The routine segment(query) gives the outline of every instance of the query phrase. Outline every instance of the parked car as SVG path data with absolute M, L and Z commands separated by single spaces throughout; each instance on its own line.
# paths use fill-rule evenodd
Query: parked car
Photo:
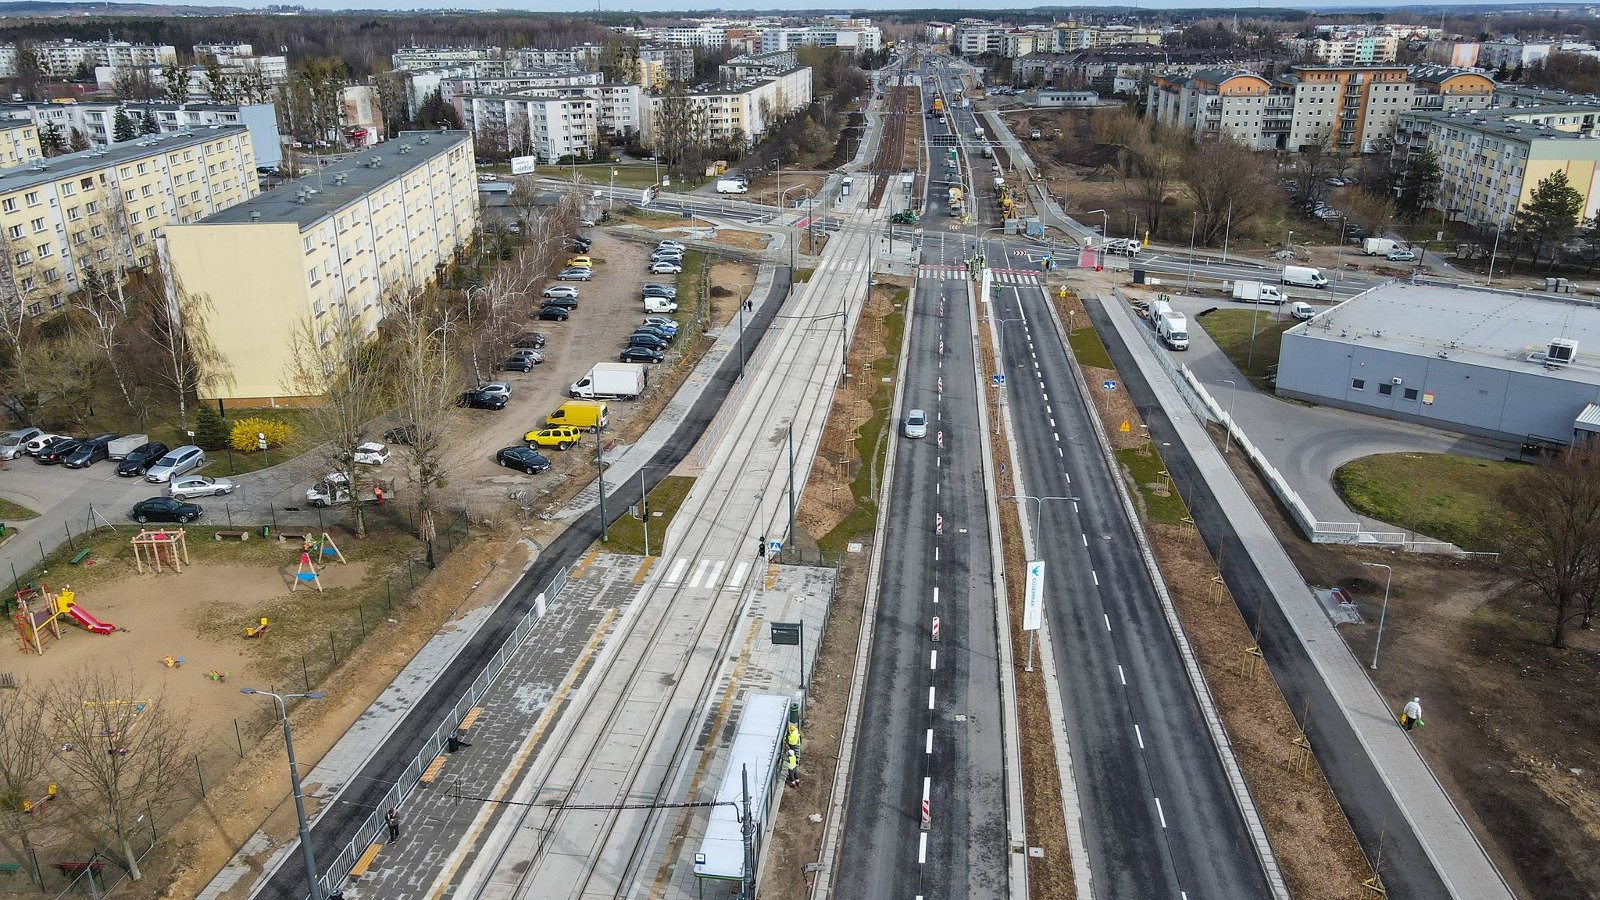
M 169 497 L 154 497 L 138 502 L 131 510 L 130 517 L 141 524 L 152 522 L 170 522 L 185 524 L 198 520 L 204 512 L 202 507 Z
M 543 305 L 536 314 L 536 319 L 550 321 L 566 321 L 570 316 L 570 310 L 564 307 L 549 305 Z
M 458 400 L 457 405 L 474 409 L 501 410 L 507 405 L 507 395 L 492 393 L 486 393 L 476 389 L 464 392 Z
M 535 364 L 531 358 L 514 355 L 509 357 L 500 364 L 499 368 L 503 371 L 530 372 L 533 368 Z
M 67 438 L 67 436 L 53 433 L 46 433 L 42 432 L 28 440 L 24 446 L 27 455 L 35 455 L 52 442 Z
M 143 475 L 154 463 L 166 455 L 169 448 L 162 442 L 148 442 L 129 452 L 118 464 L 116 474 L 123 477 L 131 477 Z
M 650 261 L 653 263 L 662 262 L 671 262 L 680 263 L 684 260 L 684 255 L 681 251 L 665 250 L 660 250 L 652 253 Z
M 383 438 L 387 443 L 405 446 L 415 446 L 418 436 L 418 431 L 415 425 L 401 425 L 384 432 Z
M 576 236 L 570 236 L 564 239 L 564 248 L 570 250 L 574 250 L 581 253 L 587 253 L 591 247 L 592 243 L 589 239 Z
M 477 390 L 489 396 L 500 396 L 508 400 L 513 390 L 508 382 L 502 381 L 492 381 L 479 386 Z
M 678 274 L 682 272 L 682 268 L 681 264 L 671 262 L 662 261 L 652 263 L 649 269 L 650 274 Z
M 927 433 L 927 419 L 926 412 L 921 409 L 913 409 L 907 414 L 904 425 L 904 434 L 906 438 L 917 439 L 925 438 Z
M 558 306 L 570 310 L 575 310 L 579 305 L 579 301 L 577 297 L 563 297 L 557 296 L 544 301 L 543 306 Z
M 0 459 L 7 460 L 14 459 L 26 453 L 26 446 L 29 441 L 42 434 L 42 430 L 35 427 L 26 427 L 26 428 L 10 431 L 0 436 Z
M 586 255 L 577 255 L 570 258 L 566 263 L 566 267 L 571 268 L 593 268 L 594 262 L 592 258 Z
M 80 441 L 67 437 L 54 440 L 43 446 L 35 456 L 36 463 L 47 465 L 60 464 L 67 455 L 77 450 L 80 445 Z
M 633 347 L 646 347 L 658 351 L 664 351 L 668 346 L 668 342 L 663 338 L 657 335 L 645 332 L 636 332 L 629 337 L 628 346 Z
M 544 289 L 541 296 L 545 298 L 564 298 L 577 299 L 579 296 L 579 290 L 576 286 L 570 285 L 553 285 Z
M 591 268 L 575 267 L 563 269 L 558 275 L 558 280 L 567 281 L 579 281 L 586 282 L 592 280 L 593 274 Z
M 63 458 L 62 464 L 70 468 L 82 468 L 87 467 L 100 460 L 108 458 L 110 444 L 119 437 L 113 433 L 104 433 L 79 442 L 78 448 Z
M 168 490 L 169 496 L 182 500 L 189 500 L 197 497 L 226 495 L 236 489 L 236 484 L 229 479 L 194 475 L 186 475 L 172 480 Z
M 390 457 L 390 452 L 385 444 L 377 442 L 365 442 L 357 446 L 353 454 L 353 461 L 358 464 L 379 466 L 386 464 Z
M 673 248 L 681 251 L 687 249 L 685 244 L 672 239 L 664 239 L 658 242 L 657 248 Z
M 678 323 L 669 317 L 658 315 L 648 315 L 643 320 L 643 324 L 657 328 L 666 332 L 669 337 L 675 337 L 679 327 Z
M 526 433 L 524 439 L 529 445 L 541 448 L 553 447 L 558 450 L 564 451 L 574 445 L 581 442 L 581 430 L 571 426 L 553 426 Z
M 511 356 L 525 358 L 535 365 L 541 364 L 545 361 L 545 357 L 543 353 L 537 350 L 530 348 L 517 348 L 512 351 Z
M 1412 250 L 1401 248 L 1397 248 L 1389 251 L 1386 255 L 1387 261 L 1400 262 L 1412 262 L 1416 261 L 1417 257 L 1416 253 Z
M 673 333 L 661 328 L 648 324 L 641 324 L 635 328 L 634 334 L 643 333 L 653 335 L 669 342 L 670 343 L 674 337 Z
M 538 474 L 549 468 L 550 464 L 549 460 L 536 451 L 525 446 L 514 446 L 504 448 L 497 452 L 495 459 L 500 466 L 519 469 L 529 474 Z
M 164 483 L 204 465 L 206 461 L 203 451 L 196 445 L 183 445 L 167 453 L 147 469 L 145 476 L 146 480 L 153 483 Z
M 646 363 L 661 363 L 665 357 L 660 351 L 643 346 L 635 345 L 626 348 L 620 353 L 619 358 L 621 362 Z
M 546 343 L 546 338 L 542 333 L 531 331 L 527 331 L 520 334 L 511 340 L 513 348 L 531 348 L 535 349 L 544 347 Z
M 674 286 L 658 283 L 646 283 L 642 289 L 642 293 L 643 297 L 658 297 L 666 299 L 676 299 L 677 295 L 677 291 Z

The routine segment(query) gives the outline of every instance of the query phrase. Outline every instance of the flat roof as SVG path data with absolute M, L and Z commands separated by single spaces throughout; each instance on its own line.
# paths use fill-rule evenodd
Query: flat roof
M 0 191 L 10 191 L 54 182 L 59 180 L 93 172 L 125 162 L 204 143 L 235 134 L 248 134 L 248 128 L 241 124 L 200 126 L 184 131 L 144 136 L 137 140 L 30 162 L 26 164 L 0 169 Z
M 1376 286 L 1288 330 L 1287 334 L 1422 356 L 1436 357 L 1508 372 L 1538 372 L 1551 377 L 1600 386 L 1600 299 L 1590 303 L 1578 295 L 1531 294 L 1402 282 Z M 1543 357 L 1552 338 L 1578 342 L 1577 356 L 1571 365 L 1546 371 Z
M 470 139 L 470 133 L 464 130 L 406 131 L 379 145 L 352 153 L 337 163 L 258 195 L 247 201 L 225 209 L 194 224 L 208 225 L 231 224 L 295 223 L 303 230 L 366 194 L 399 178 L 408 172 Z M 302 191 L 311 191 L 301 203 L 299 199 Z
M 1592 142 L 1599 140 L 1593 135 L 1575 131 L 1569 131 L 1541 122 L 1526 121 L 1513 116 L 1530 114 L 1527 108 L 1517 110 L 1494 109 L 1445 111 L 1408 111 L 1401 115 L 1468 130 L 1491 134 L 1520 141 L 1559 141 Z M 1598 110 L 1586 107 L 1568 107 L 1567 112 L 1578 115 L 1594 115 Z

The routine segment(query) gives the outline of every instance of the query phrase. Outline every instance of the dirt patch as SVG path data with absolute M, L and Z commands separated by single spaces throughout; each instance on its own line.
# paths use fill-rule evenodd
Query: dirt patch
M 807 191 L 814 195 L 820 190 L 827 173 L 802 170 L 785 170 L 782 174 L 768 172 L 749 179 L 749 193 L 742 196 L 743 200 L 766 205 L 778 205 L 780 201 L 779 187 L 787 199 L 786 204 L 792 207 L 796 200 L 803 201 Z
M 750 295 L 758 273 L 758 267 L 752 263 L 724 260 L 718 260 L 712 267 L 709 277 L 710 291 L 710 317 L 708 327 L 722 327 L 732 321 L 742 300 Z
M 1301 572 L 1312 585 L 1343 586 L 1358 603 L 1367 624 L 1341 626 L 1340 631 L 1359 658 L 1371 660 L 1384 585 L 1380 573 L 1361 566 L 1362 562 L 1381 562 L 1394 568 L 1378 671 L 1369 673 L 1393 710 L 1414 696 L 1422 698 L 1426 726 L 1412 733 L 1414 741 L 1519 898 L 1600 898 L 1600 860 L 1592 851 L 1600 837 L 1599 785 L 1600 709 L 1591 700 L 1600 690 L 1600 633 L 1570 630 L 1568 651 L 1550 650 L 1539 610 L 1504 596 L 1492 566 L 1433 555 L 1393 553 L 1309 544 L 1283 515 L 1259 478 L 1234 454 L 1231 465 Z
M 757 250 L 765 250 L 770 240 L 767 235 L 755 232 L 730 229 L 718 228 L 713 243 L 742 249 Z

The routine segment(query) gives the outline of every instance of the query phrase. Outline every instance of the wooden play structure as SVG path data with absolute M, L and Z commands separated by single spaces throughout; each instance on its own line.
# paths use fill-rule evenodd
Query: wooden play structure
M 61 620 L 65 620 L 95 634 L 108 635 L 116 630 L 116 626 L 101 621 L 76 603 L 76 594 L 69 585 L 58 593 L 51 593 L 47 585 L 41 583 L 36 585 L 31 584 L 17 591 L 12 602 L 12 618 L 17 631 L 20 649 L 42 655 L 47 641 L 61 638 Z
M 181 574 L 182 566 L 189 563 L 184 528 L 157 530 L 143 529 L 130 540 L 139 574 L 143 574 L 145 564 L 150 565 L 154 573 L 159 574 L 167 567 Z
M 308 537 L 303 541 L 299 563 L 291 589 L 292 593 L 303 585 L 315 586 L 319 593 L 323 591 L 317 567 L 319 562 L 326 565 L 330 558 L 342 563 L 347 562 L 332 538 L 326 531 L 314 539 Z M 264 632 L 267 624 L 263 618 L 261 627 Z

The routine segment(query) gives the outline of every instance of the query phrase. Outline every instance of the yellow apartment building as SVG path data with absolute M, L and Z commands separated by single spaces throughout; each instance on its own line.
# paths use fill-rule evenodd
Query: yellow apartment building
M 428 283 L 472 237 L 480 222 L 472 135 L 467 131 L 402 132 L 383 144 L 357 152 L 311 176 L 301 178 L 203 220 L 167 229 L 162 242 L 177 286 L 209 301 L 207 336 L 225 361 L 232 382 L 216 388 L 216 397 L 236 406 L 265 406 L 298 401 L 287 386 L 294 336 L 308 322 L 323 341 L 331 340 L 336 316 L 343 316 L 367 334 L 374 334 L 385 314 L 385 302 L 395 289 Z
M 0 167 L 9 167 L 26 164 L 38 159 L 42 156 L 38 136 L 37 126 L 31 121 L 15 119 L 0 120 Z
M 194 221 L 251 198 L 260 191 L 249 130 L 243 126 L 213 126 L 185 132 L 149 136 L 135 141 L 0 169 L 0 233 L 4 254 L 0 267 L 0 304 L 36 316 L 64 307 L 68 296 L 82 286 L 89 270 L 119 276 L 150 265 L 155 259 L 155 241 L 165 226 Z

